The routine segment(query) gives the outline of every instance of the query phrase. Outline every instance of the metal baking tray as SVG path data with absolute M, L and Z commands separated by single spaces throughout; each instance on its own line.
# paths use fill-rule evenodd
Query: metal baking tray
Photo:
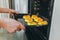
M 25 25 L 26 28 L 25 33 L 26 35 L 28 40 L 41 40 L 39 39 L 43 40 L 47 40 L 48 38 L 48 33 L 47 35 L 48 30 L 46 29 L 48 29 L 48 25 L 44 26 L 34 26 L 36 25 L 31 26 L 27 25 L 22 17 L 25 15 L 29 15 L 27 14 L 18 14 L 16 15 L 15 13 L 15 19 Z M 46 19 L 45 17 L 41 16 L 42 17 Z
M 47 34 L 48 29 L 47 31 L 48 25 L 44 26 L 38 26 L 40 27 L 34 26 L 30 26 L 26 25 L 25 24 L 24 20 L 21 18 L 17 20 L 26 26 L 24 27 L 26 27 L 25 33 L 27 37 L 28 40 L 39 40 L 39 39 L 43 40 L 47 40 L 48 35 Z

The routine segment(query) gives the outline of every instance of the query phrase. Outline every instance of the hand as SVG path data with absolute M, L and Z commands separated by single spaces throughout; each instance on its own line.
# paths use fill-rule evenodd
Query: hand
M 12 16 L 14 14 L 18 14 L 18 12 L 12 9 L 9 9 L 9 12 Z
M 10 13 L 11 15 L 15 13 L 17 14 L 18 12 L 12 9 L 4 8 L 0 8 L 0 13 Z
M 0 26 L 5 29 L 10 33 L 12 33 L 18 30 L 23 30 L 21 29 L 25 30 L 24 24 L 23 26 L 20 22 L 19 22 L 13 19 L 9 18 L 1 18 L 0 21 Z

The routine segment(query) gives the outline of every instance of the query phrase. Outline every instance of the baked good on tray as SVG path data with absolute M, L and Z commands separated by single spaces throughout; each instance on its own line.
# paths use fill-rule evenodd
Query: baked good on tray
M 36 15 L 24 15 L 23 18 L 26 24 L 31 26 L 32 25 L 38 25 L 36 26 L 40 25 L 38 26 L 48 25 L 48 22 L 42 18 Z
M 37 25 L 37 23 L 35 22 L 27 22 L 27 25 Z

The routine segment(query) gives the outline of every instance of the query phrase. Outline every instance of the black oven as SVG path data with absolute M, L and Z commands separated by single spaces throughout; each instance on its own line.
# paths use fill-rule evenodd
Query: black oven
M 26 29 L 25 32 L 28 40 L 49 40 L 49 36 L 50 32 L 51 22 L 53 11 L 54 0 L 28 0 L 28 14 L 22 14 L 24 13 L 20 14 L 21 13 L 17 14 L 14 14 L 14 19 L 18 20 L 19 21 L 24 24 L 25 24 L 24 19 L 23 21 L 23 16 L 26 15 L 30 15 L 34 14 L 39 16 L 43 18 L 48 21 L 48 25 L 44 26 L 38 26 L 40 27 L 32 26 L 25 25 Z

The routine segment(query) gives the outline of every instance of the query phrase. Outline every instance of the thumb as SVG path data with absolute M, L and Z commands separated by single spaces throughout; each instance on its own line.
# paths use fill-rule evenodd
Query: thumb
M 22 30 L 25 30 L 25 26 L 24 25 L 20 23 L 19 27 L 21 31 Z

